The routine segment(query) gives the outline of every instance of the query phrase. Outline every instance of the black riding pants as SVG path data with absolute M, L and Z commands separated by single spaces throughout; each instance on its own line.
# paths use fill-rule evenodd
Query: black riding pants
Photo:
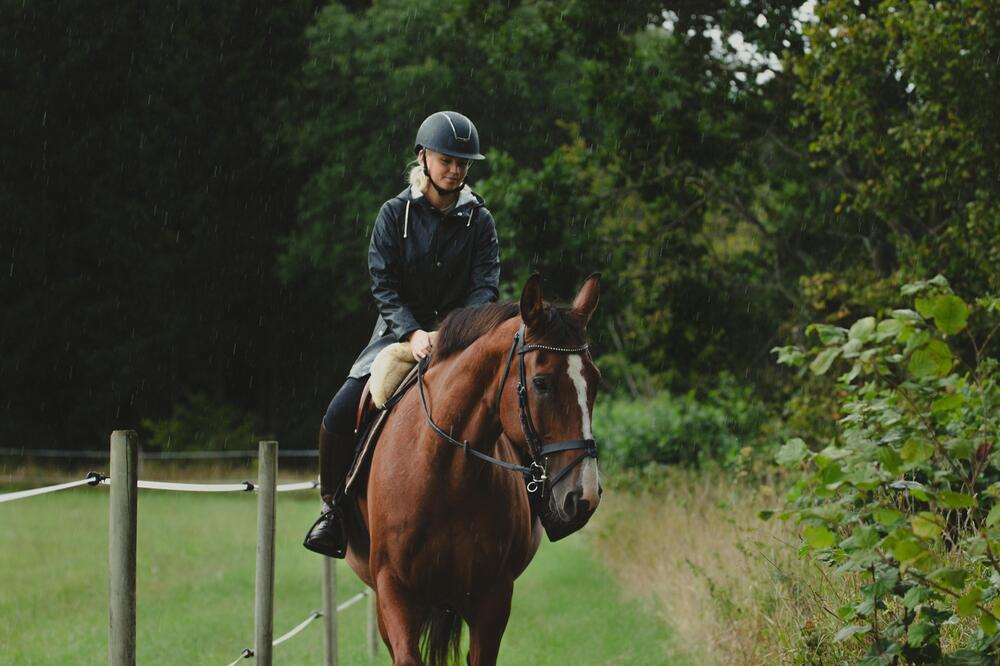
M 348 378 L 330 402 L 323 420 L 323 424 L 327 431 L 338 437 L 353 437 L 358 404 L 368 376 L 361 378 Z

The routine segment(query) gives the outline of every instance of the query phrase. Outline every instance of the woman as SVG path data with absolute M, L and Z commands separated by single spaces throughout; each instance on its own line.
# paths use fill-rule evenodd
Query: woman
M 371 339 L 354 364 L 347 379 L 329 405 L 319 432 L 320 491 L 324 506 L 322 515 L 306 535 L 305 547 L 330 557 L 343 557 L 346 551 L 346 533 L 342 506 L 343 484 L 354 453 L 354 417 L 372 363 L 379 351 L 393 342 L 409 340 L 414 358 L 419 361 L 433 351 L 430 333 L 452 309 L 486 303 L 497 300 L 500 268 L 495 223 L 482 198 L 466 187 L 465 181 L 471 162 L 486 159 L 480 152 L 478 132 L 469 118 L 454 111 L 441 111 L 426 118 L 418 130 L 415 145 L 417 162 L 409 172 L 410 187 L 382 205 L 373 230 L 368 259 L 373 294 L 380 313 Z

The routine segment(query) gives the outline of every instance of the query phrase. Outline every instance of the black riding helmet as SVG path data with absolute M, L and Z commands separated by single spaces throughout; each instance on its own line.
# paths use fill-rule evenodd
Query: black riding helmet
M 457 158 L 473 161 L 485 160 L 485 156 L 480 153 L 478 130 L 469 118 L 460 113 L 452 111 L 441 111 L 428 116 L 421 125 L 417 133 L 414 150 L 418 155 L 421 149 L 428 149 Z M 442 196 L 454 194 L 466 186 L 464 181 L 457 187 L 450 190 L 440 187 L 430 175 L 425 154 L 423 163 L 424 174 L 435 189 Z
M 453 157 L 475 161 L 484 160 L 485 156 L 480 153 L 479 135 L 475 126 L 469 118 L 460 113 L 452 111 L 441 111 L 428 116 L 421 125 L 417 133 L 414 150 L 418 153 L 423 148 L 449 155 Z

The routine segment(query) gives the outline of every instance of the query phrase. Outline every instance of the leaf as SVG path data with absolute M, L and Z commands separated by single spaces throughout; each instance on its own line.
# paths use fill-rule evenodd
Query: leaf
M 895 319 L 905 322 L 911 322 L 913 323 L 920 322 L 924 319 L 916 312 L 908 309 L 899 309 L 891 311 L 891 316 Z
M 989 312 L 1000 312 L 1000 298 L 996 297 L 980 297 L 976 302 L 979 307 Z
M 847 331 L 841 327 L 825 324 L 816 323 L 807 327 L 806 333 L 815 332 L 817 333 L 823 345 L 839 344 L 845 341 L 847 335 Z
M 930 459 L 934 453 L 934 448 L 932 444 L 923 440 L 912 438 L 905 442 L 900 451 L 900 455 L 903 461 L 908 464 L 918 463 Z
M 931 495 L 931 491 L 925 486 L 918 482 L 902 480 L 898 480 L 889 485 L 891 488 L 900 489 L 907 489 L 916 498 L 922 501 L 928 501 Z
M 832 547 L 836 542 L 836 535 L 825 527 L 813 527 L 806 527 L 802 533 L 807 543 L 815 550 L 822 550 Z
M 945 449 L 954 457 L 960 459 L 967 459 L 971 458 L 975 448 L 973 441 L 963 437 L 955 437 L 947 440 L 944 444 Z
M 879 543 L 879 536 L 878 532 L 874 527 L 868 526 L 856 526 L 850 537 L 840 544 L 843 549 L 849 551 L 859 550 L 866 551 L 872 550 Z
M 930 574 L 930 578 L 954 590 L 961 590 L 964 586 L 969 573 L 965 569 L 957 568 L 943 568 L 935 571 Z
M 779 364 L 788 365 L 792 367 L 800 367 L 804 364 L 805 354 L 799 347 L 791 346 L 785 346 L 783 347 L 775 347 L 771 349 L 771 353 L 776 353 L 778 357 L 776 362 Z
M 998 626 L 997 621 L 990 615 L 986 613 L 982 613 L 980 616 L 980 626 L 985 634 L 989 636 L 997 632 Z
M 867 342 L 875 331 L 876 327 L 876 318 L 869 316 L 856 321 L 851 327 L 848 332 L 848 336 L 850 340 L 856 340 L 862 342 Z
M 991 509 L 988 514 L 986 520 L 986 525 L 989 527 L 993 527 L 1000 519 L 1000 504 L 995 504 Z
M 926 511 L 922 511 L 912 517 L 911 524 L 913 533 L 920 537 L 925 538 L 932 539 L 938 536 L 942 531 L 938 516 L 932 512 Z
M 822 375 L 827 372 L 836 358 L 842 351 L 838 348 L 828 348 L 818 354 L 809 367 L 812 372 L 817 375 Z
M 845 473 L 839 462 L 832 462 L 821 469 L 817 475 L 818 479 L 826 486 L 831 487 L 830 489 L 835 489 L 845 477 Z
M 935 592 L 929 588 L 921 586 L 914 586 L 908 590 L 903 599 L 903 603 L 906 608 L 912 610 L 935 596 Z
M 909 626 L 907 634 L 907 644 L 913 647 L 921 647 L 930 642 L 937 636 L 937 630 L 934 625 L 926 623 L 916 623 Z
M 880 321 L 876 329 L 876 340 L 882 341 L 888 338 L 894 338 L 900 334 L 905 328 L 904 322 L 898 319 L 887 319 Z
M 955 393 L 936 400 L 931 406 L 931 412 L 935 414 L 939 414 L 955 410 L 962 406 L 965 399 L 964 395 L 960 393 Z
M 908 367 L 910 374 L 917 378 L 937 378 L 942 377 L 950 371 L 953 363 L 951 351 L 947 344 L 940 340 L 932 339 L 924 347 L 915 351 L 910 359 Z
M 771 519 L 775 514 L 775 510 L 762 510 L 757 513 L 757 518 L 763 521 L 767 521 Z
M 834 636 L 834 642 L 841 642 L 856 635 L 861 635 L 871 631 L 871 626 L 867 624 L 861 625 L 852 624 L 844 627 Z
M 915 306 L 917 311 L 924 319 L 931 319 L 933 316 L 933 300 L 930 298 L 915 298 Z
M 892 547 L 893 556 L 899 563 L 906 563 L 917 559 L 924 555 L 926 551 L 918 542 L 911 540 L 900 540 Z
M 900 342 L 905 342 L 904 353 L 909 354 L 915 350 L 924 347 L 932 338 L 930 333 L 926 330 L 910 330 L 904 332 L 900 338 Z
M 982 602 L 982 591 L 977 587 L 972 587 L 969 591 L 958 600 L 956 604 L 956 609 L 960 617 L 967 617 L 975 614 L 978 610 L 977 606 Z
M 899 453 L 890 446 L 883 446 L 878 449 L 876 454 L 879 461 L 886 470 L 895 475 L 899 472 L 903 461 Z
M 961 509 L 970 508 L 976 506 L 977 502 L 975 498 L 965 494 L 952 491 L 939 491 L 937 494 L 937 501 L 943 506 L 950 509 Z
M 787 441 L 775 455 L 775 461 L 780 465 L 786 467 L 793 467 L 799 464 L 805 458 L 809 451 L 804 441 L 800 438 L 794 438 Z
M 877 523 L 886 527 L 891 527 L 900 521 L 903 517 L 903 513 L 897 510 L 882 508 L 877 508 L 872 513 L 874 518 Z
M 969 314 L 969 309 L 965 302 L 957 296 L 948 294 L 935 297 L 932 302 L 931 309 L 935 324 L 942 332 L 952 335 L 959 333 L 966 327 Z
M 857 358 L 860 354 L 863 347 L 863 341 L 856 339 L 850 339 L 848 342 L 841 346 L 841 353 L 845 359 L 850 359 Z

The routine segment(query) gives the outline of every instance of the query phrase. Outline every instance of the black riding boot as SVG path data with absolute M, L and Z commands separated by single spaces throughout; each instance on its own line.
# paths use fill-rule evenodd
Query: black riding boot
M 308 532 L 303 543 L 307 549 L 329 557 L 340 558 L 345 557 L 347 545 L 347 529 L 343 506 L 338 505 L 338 500 L 342 500 L 342 486 L 349 462 L 349 447 L 338 446 L 337 437 L 326 430 L 325 426 L 321 425 L 319 436 L 320 490 L 323 506 L 321 515 Z

